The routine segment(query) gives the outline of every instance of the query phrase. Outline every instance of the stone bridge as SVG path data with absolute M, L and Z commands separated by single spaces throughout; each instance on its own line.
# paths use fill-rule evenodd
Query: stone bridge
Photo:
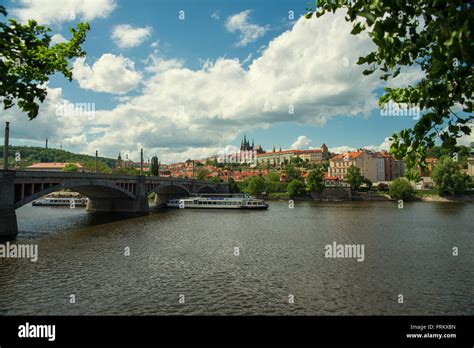
M 18 232 L 15 209 L 31 202 L 49 193 L 65 189 L 70 189 L 89 198 L 88 211 L 115 212 L 145 213 L 149 211 L 148 200 L 148 195 L 154 191 L 162 203 L 171 198 L 186 196 L 193 193 L 229 193 L 229 184 L 207 182 L 188 179 L 168 178 L 149 176 L 116 175 L 108 174 L 56 172 L 44 172 L 0 170 L 0 237 L 14 237 Z

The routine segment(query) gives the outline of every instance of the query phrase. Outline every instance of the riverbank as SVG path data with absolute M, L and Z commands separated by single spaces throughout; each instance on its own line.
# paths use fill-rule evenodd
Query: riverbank
M 343 200 L 333 199 L 335 200 L 319 199 L 315 199 L 311 197 L 298 197 L 290 198 L 288 194 L 279 194 L 275 195 L 271 194 L 263 198 L 267 201 L 287 201 L 291 199 L 295 201 L 332 201 L 336 202 L 343 201 L 363 202 L 372 201 L 395 201 L 397 200 L 392 198 L 387 194 L 378 193 L 370 195 L 362 194 L 353 194 L 351 199 Z M 441 196 L 435 193 L 428 192 L 430 193 L 417 192 L 416 198 L 412 201 L 427 202 L 455 202 L 463 202 L 474 203 L 474 195 Z
M 436 194 L 432 195 L 432 194 L 428 195 L 422 195 L 418 197 L 418 201 L 429 202 L 474 202 L 474 195 L 468 195 L 446 196 L 440 196 Z

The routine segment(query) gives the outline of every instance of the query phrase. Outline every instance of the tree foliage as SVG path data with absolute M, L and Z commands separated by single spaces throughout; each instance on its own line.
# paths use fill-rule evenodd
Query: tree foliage
M 98 160 L 97 163 L 97 168 L 99 173 L 111 173 L 111 170 L 106 163 L 100 160 Z M 96 163 L 94 159 L 93 161 L 92 159 L 85 162 L 84 167 L 86 171 L 91 172 L 95 172 L 96 165 L 94 164 Z
M 150 169 L 151 175 L 158 176 L 159 176 L 159 161 L 157 156 L 153 156 L 151 159 L 151 164 Z
M 324 188 L 324 173 L 321 167 L 318 166 L 313 170 L 310 172 L 307 178 L 307 187 L 309 191 L 321 192 Z
M 300 175 L 300 171 L 297 169 L 292 165 L 288 165 L 286 166 L 285 167 L 284 172 L 286 176 L 286 180 L 289 181 L 291 181 L 295 179 L 299 179 Z
M 348 169 L 347 171 L 346 182 L 350 184 L 352 189 L 354 190 L 358 190 L 363 183 L 365 182 L 365 178 L 364 177 L 361 173 L 360 168 L 353 165 L 351 165 Z
M 463 193 L 467 188 L 468 190 L 471 180 L 471 179 L 466 173 L 462 173 L 457 162 L 453 161 L 452 157 L 447 156 L 440 158 L 438 162 L 432 172 L 431 176 L 435 184 L 435 188 L 440 195 L 452 195 L 459 194 Z
M 200 168 L 202 169 L 197 170 L 196 179 L 199 180 L 207 180 L 208 175 L 211 173 L 208 169 L 204 168 Z
M 215 183 L 220 183 L 223 181 L 218 177 L 220 176 L 214 176 L 208 181 Z
M 253 196 L 257 196 L 261 195 L 264 190 L 265 186 L 265 182 L 263 178 L 259 176 L 254 176 L 249 179 L 246 189 L 245 188 L 245 192 L 246 192 Z
M 229 176 L 227 180 L 228 186 L 229 184 L 229 189 L 231 193 L 238 193 L 240 191 L 238 186 L 233 178 Z
M 280 180 L 280 174 L 276 171 L 269 171 L 266 176 L 265 179 L 267 181 L 275 182 L 279 182 Z
M 373 182 L 369 179 L 364 177 L 363 181 L 363 185 L 364 184 L 367 186 L 368 190 L 371 190 L 373 185 Z
M 395 199 L 410 200 L 414 199 L 415 195 L 415 191 L 410 182 L 405 178 L 397 178 L 391 182 L 389 188 L 389 195 L 393 198 Z
M 302 195 L 305 191 L 305 185 L 301 180 L 297 179 L 293 179 L 288 185 L 287 190 L 290 197 L 296 197 Z
M 25 146 L 14 146 L 10 145 L 8 151 L 9 162 L 13 167 L 15 164 L 15 160 L 16 154 L 20 154 L 21 161 L 19 166 L 23 169 L 31 164 L 40 162 L 73 163 L 85 163 L 86 169 L 95 171 L 95 156 L 91 156 L 82 154 L 76 154 L 60 149 L 39 147 Z M 109 172 L 111 168 L 116 166 L 116 159 L 102 157 L 98 157 L 99 169 L 102 173 L 102 165 L 105 172 Z M 3 144 L 0 148 L 0 159 L 3 155 Z
M 407 177 L 414 179 L 419 178 L 418 168 L 422 170 L 426 167 L 426 149 L 434 146 L 437 139 L 441 140 L 443 148 L 448 149 L 450 154 L 457 151 L 457 138 L 463 135 L 470 135 L 471 129 L 468 124 L 472 119 L 473 93 L 473 85 L 472 72 L 474 49 L 473 27 L 474 13 L 472 1 L 460 0 L 426 0 L 422 1 L 406 0 L 352 0 L 319 0 L 315 9 L 309 7 L 305 18 L 320 17 L 329 11 L 334 12 L 341 8 L 347 8 L 347 20 L 353 23 L 352 34 L 356 35 L 366 30 L 378 49 L 360 58 L 356 64 L 367 64 L 368 68 L 362 74 L 368 75 L 380 70 L 382 79 L 386 81 L 399 75 L 402 67 L 418 67 L 423 74 L 421 80 L 415 84 L 399 88 L 385 88 L 385 93 L 379 98 L 379 103 L 382 108 L 388 102 L 417 104 L 424 113 L 413 128 L 403 130 L 392 135 L 391 153 L 398 159 L 404 159 L 407 169 Z M 455 111 L 455 107 L 462 107 L 462 112 Z
M 50 29 L 39 25 L 33 20 L 29 20 L 27 24 L 22 24 L 13 19 L 8 19 L 8 22 L 0 22 L 0 99 L 2 100 L 4 109 L 8 109 L 15 105 L 15 101 L 20 109 L 26 113 L 30 119 L 36 118 L 39 111 L 39 104 L 45 100 L 47 93 L 46 85 L 50 76 L 58 72 L 62 74 L 71 81 L 72 77 L 72 71 L 69 65 L 69 60 L 75 57 L 82 57 L 86 55 L 81 47 L 86 37 L 86 31 L 90 29 L 89 23 L 78 23 L 76 28 L 71 28 L 72 37 L 70 41 L 60 43 L 50 46 L 51 42 Z M 6 17 L 7 13 L 4 7 L 0 5 L 0 13 Z
M 130 167 L 126 167 L 124 168 L 115 168 L 111 170 L 112 174 L 131 175 L 140 175 L 140 171 L 136 168 Z
M 388 184 L 384 183 L 379 183 L 376 188 L 378 192 L 379 191 L 388 191 L 389 189 L 389 188 Z
M 282 193 L 287 192 L 287 189 L 288 183 L 284 182 L 274 181 L 269 181 L 268 179 L 266 180 L 265 181 L 265 191 L 267 194 L 272 193 L 278 193 L 276 192 Z
M 78 166 L 76 164 L 72 163 L 68 163 L 63 167 L 62 171 L 67 172 L 78 172 L 79 170 Z

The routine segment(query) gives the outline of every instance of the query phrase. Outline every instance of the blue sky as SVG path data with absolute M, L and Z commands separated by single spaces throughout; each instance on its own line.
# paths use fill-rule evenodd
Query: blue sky
M 200 158 L 224 151 L 231 151 L 245 134 L 268 151 L 274 145 L 284 149 L 318 147 L 324 142 L 331 148 L 388 147 L 386 139 L 394 132 L 414 125 L 416 121 L 409 117 L 382 117 L 376 103 L 384 85 L 376 76 L 366 77 L 361 74 L 362 68 L 354 64 L 358 57 L 373 47 L 368 37 L 349 35 L 350 25 L 345 22 L 343 12 L 308 21 L 299 17 L 305 12 L 306 1 L 284 0 L 270 1 L 256 0 L 221 1 L 215 0 L 90 0 L 36 1 L 18 0 L 5 3 L 9 16 L 23 20 L 31 17 L 52 28 L 55 39 L 70 38 L 68 29 L 78 21 L 88 20 L 91 28 L 84 46 L 87 58 L 73 62 L 75 79 L 70 83 L 63 76 L 54 76 L 48 86 L 51 90 L 37 120 L 32 121 L 15 109 L 1 112 L 0 121 L 12 121 L 12 144 L 43 144 L 46 136 L 50 138 L 50 144 L 72 151 L 92 154 L 97 148 L 103 156 L 116 157 L 119 152 L 136 157 L 141 146 L 149 156 L 156 154 L 166 162 L 182 160 L 189 157 Z M 94 103 L 94 117 L 57 114 L 57 106 L 65 103 Z M 418 72 L 406 71 L 391 85 L 401 85 L 417 80 Z M 291 106 L 296 111 L 292 114 L 288 111 Z

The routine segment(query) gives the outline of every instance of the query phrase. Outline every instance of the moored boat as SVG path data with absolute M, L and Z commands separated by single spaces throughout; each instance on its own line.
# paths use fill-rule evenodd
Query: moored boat
M 166 203 L 166 207 L 177 208 L 190 208 L 213 209 L 266 209 L 270 206 L 265 201 L 253 197 L 247 194 L 210 194 L 212 195 L 202 194 L 192 197 L 172 199 Z
M 84 207 L 87 205 L 88 199 L 86 198 L 82 198 L 72 197 L 68 198 L 64 197 L 47 197 L 36 200 L 35 199 L 32 203 L 33 206 L 61 206 L 80 207 Z

